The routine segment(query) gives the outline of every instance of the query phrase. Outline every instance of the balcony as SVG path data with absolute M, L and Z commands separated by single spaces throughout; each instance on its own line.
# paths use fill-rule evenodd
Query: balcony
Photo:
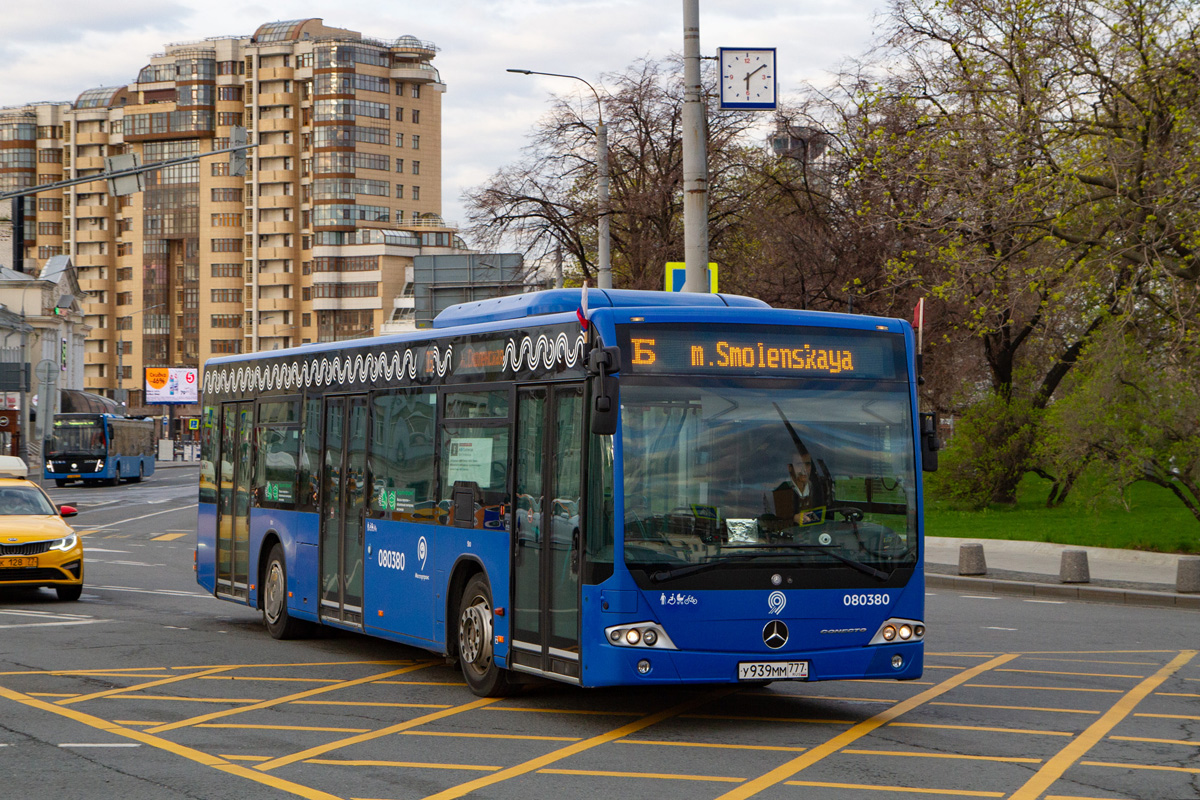
M 289 208 L 297 208 L 297 199 L 296 195 L 279 195 L 259 195 L 257 204 L 260 209 Z
M 312 311 L 331 310 L 378 310 L 383 308 L 382 299 L 377 297 L 347 298 L 313 298 L 312 303 Z
M 291 324 L 260 324 L 258 327 L 258 334 L 259 338 L 292 336 L 295 335 L 295 326 Z
M 296 308 L 296 302 L 295 298 L 259 298 L 257 302 L 257 308 L 259 312 L 268 311 L 294 311 Z
M 399 80 L 420 83 L 427 83 L 440 82 L 440 76 L 436 68 L 430 66 L 406 65 L 407 66 L 394 67 L 390 69 L 390 77 L 394 80 Z
M 88 243 L 105 242 L 109 241 L 111 237 L 109 231 L 105 230 L 80 230 L 75 232 L 75 240 L 76 244 Z
M 296 170 L 273 169 L 271 170 L 261 170 L 256 174 L 258 184 L 275 183 L 294 183 L 296 179 Z
M 100 156 L 78 156 L 75 160 L 75 165 L 76 169 L 81 171 L 90 170 L 104 170 L 106 166 L 104 157 Z
M 254 151 L 259 158 L 284 157 L 296 157 L 299 153 L 298 147 L 294 144 L 260 144 Z
M 296 277 L 294 272 L 260 272 L 258 275 L 258 286 L 294 285 Z
M 257 258 L 261 261 L 265 261 L 275 259 L 286 259 L 290 258 L 295 259 L 299 256 L 299 248 L 294 246 L 287 247 L 283 246 L 259 246 L 257 253 Z
M 260 108 L 275 106 L 290 106 L 295 104 L 295 93 L 280 93 L 274 92 L 261 94 L 256 97 L 254 101 L 254 105 Z
M 258 132 L 283 131 L 297 131 L 298 119 L 294 118 L 259 118 L 256 124 Z
M 271 67 L 269 68 L 263 68 L 259 70 L 256 77 L 261 82 L 275 80 L 289 80 L 294 78 L 294 68 L 290 67 Z
M 105 132 L 88 132 L 86 133 L 77 133 L 74 142 L 77 146 L 96 145 L 103 145 L 109 143 L 109 134 Z
M 296 222 L 292 221 L 271 221 L 267 222 L 259 221 L 257 232 L 260 235 L 291 234 L 298 234 L 298 227 Z M 263 248 L 259 248 L 261 252 Z
M 109 206 L 105 205 L 76 205 L 73 215 L 76 219 L 99 218 L 106 218 L 111 214 Z

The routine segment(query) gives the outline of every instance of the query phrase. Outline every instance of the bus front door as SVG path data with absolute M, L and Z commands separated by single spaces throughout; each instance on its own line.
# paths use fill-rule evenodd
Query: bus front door
M 220 449 L 215 469 L 215 482 L 219 492 L 217 514 L 217 595 L 245 600 L 249 597 L 249 521 L 252 448 L 253 402 L 223 403 L 221 411 Z
M 364 527 L 367 431 L 367 399 L 364 394 L 325 398 L 324 449 L 320 499 L 321 519 L 320 545 L 321 581 L 320 615 L 322 619 L 362 627 Z
M 580 679 L 580 641 L 579 628 L 581 540 L 580 536 L 581 452 L 583 441 L 583 387 L 577 384 L 524 388 L 518 394 L 516 469 L 514 508 L 513 601 L 511 662 L 515 666 L 576 681 Z

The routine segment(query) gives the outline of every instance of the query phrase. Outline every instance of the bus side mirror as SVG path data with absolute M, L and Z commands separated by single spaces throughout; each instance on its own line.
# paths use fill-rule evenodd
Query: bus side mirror
M 921 412 L 920 416 L 920 438 L 923 472 L 935 472 L 938 468 L 938 452 L 940 448 L 940 443 L 937 436 L 938 420 L 936 412 Z
M 614 374 L 620 370 L 620 352 L 618 347 L 595 348 L 589 353 L 588 364 L 588 371 L 593 376 L 591 406 L 591 431 L 598 435 L 612 435 L 616 433 L 619 402 L 618 381 Z

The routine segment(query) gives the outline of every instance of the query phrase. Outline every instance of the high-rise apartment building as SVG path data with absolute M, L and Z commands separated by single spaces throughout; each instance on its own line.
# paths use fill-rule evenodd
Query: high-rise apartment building
M 85 387 L 102 395 L 126 388 L 131 410 L 142 406 L 140 366 L 198 366 L 211 356 L 358 337 L 376 332 L 398 307 L 411 307 L 412 256 L 454 252 L 462 245 L 441 216 L 441 97 L 446 88 L 432 63 L 437 47 L 410 36 L 384 42 L 311 19 L 264 24 L 251 36 L 167 45 L 128 86 L 84 90 L 74 102 L 0 109 L 0 192 L 100 173 L 108 156 L 136 153 L 144 164 L 194 156 L 229 147 L 233 129 L 245 127 L 253 144 L 244 175 L 231 174 L 229 155 L 221 154 L 145 173 L 143 191 L 113 198 L 102 180 L 36 194 L 26 199 L 26 270 L 36 272 L 52 255 L 70 255 L 78 273 L 86 322 L 92 327 L 85 353 Z

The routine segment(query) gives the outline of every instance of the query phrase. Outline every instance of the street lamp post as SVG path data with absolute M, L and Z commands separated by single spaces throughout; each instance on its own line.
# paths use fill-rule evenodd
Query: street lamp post
M 117 381 L 113 399 L 122 407 L 123 414 L 128 412 L 127 399 L 127 391 L 123 385 L 123 363 L 124 341 L 118 327 L 117 352 Z M 127 315 L 130 319 L 137 314 L 158 308 L 165 307 L 167 303 L 161 303 L 134 311 Z
M 599 289 L 612 289 L 610 242 L 610 175 L 607 138 L 607 130 L 602 118 L 602 105 L 598 93 L 592 84 L 579 76 L 509 68 L 506 72 L 528 75 L 538 75 L 573 79 L 584 83 L 592 91 L 597 103 L 598 117 L 596 132 L 599 214 L 598 225 L 598 268 L 597 281 Z

